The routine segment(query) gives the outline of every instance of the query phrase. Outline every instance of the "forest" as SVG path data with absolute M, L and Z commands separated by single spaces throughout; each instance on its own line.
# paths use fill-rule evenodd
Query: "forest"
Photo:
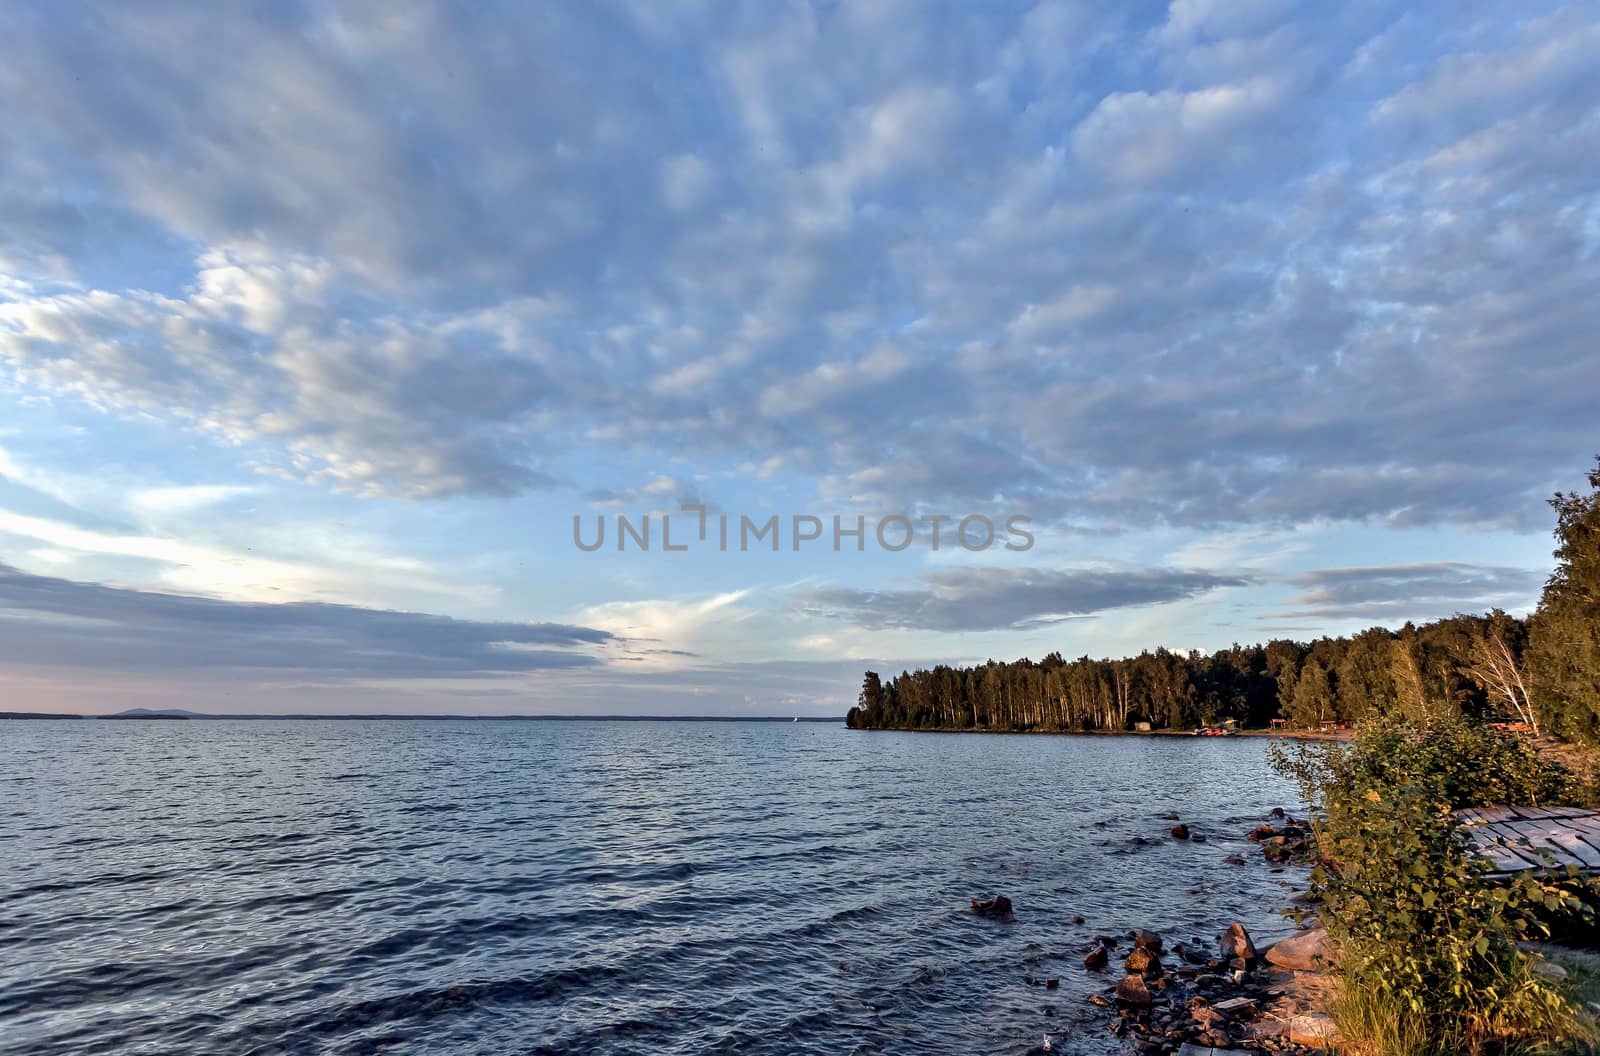
M 1244 727 L 1265 727 L 1277 718 L 1298 729 L 1329 722 L 1350 723 L 1375 715 L 1423 715 L 1442 708 L 1489 720 L 1517 722 L 1571 741 L 1600 742 L 1600 464 L 1587 475 L 1591 492 L 1557 493 L 1549 502 L 1555 512 L 1556 564 L 1535 610 L 1525 619 L 1498 610 L 1478 615 L 1459 614 L 1420 625 L 1371 628 L 1347 637 L 1324 637 L 1308 642 L 1281 639 L 1209 652 L 1175 652 L 1162 648 L 1121 659 L 1065 658 L 1055 651 L 1042 658 L 905 672 L 886 681 L 870 670 L 846 722 L 851 728 L 1019 731 L 1126 731 L 1148 722 L 1150 729 L 1190 729 L 1235 720 Z

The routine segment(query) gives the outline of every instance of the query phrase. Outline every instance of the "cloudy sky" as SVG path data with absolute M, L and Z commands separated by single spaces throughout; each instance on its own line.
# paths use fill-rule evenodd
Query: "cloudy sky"
M 841 713 L 864 668 L 1061 653 L 1102 655 L 1333 633 L 1496 606 L 1525 611 L 1550 565 L 1548 493 L 1577 485 L 1600 443 L 1600 10 L 1593 5 L 1175 0 L 1169 3 L 618 2 L 556 4 L 13 4 L 0 39 L 0 576 L 0 710 L 178 706 L 214 711 Z M 992 548 L 879 547 L 871 525 L 891 517 L 988 517 L 1001 528 Z M 781 550 L 717 548 L 717 520 L 779 516 Z M 868 524 L 865 544 L 791 543 L 795 517 Z M 655 520 L 652 549 L 615 549 L 616 516 Z M 573 517 L 610 522 L 606 546 L 576 547 Z M 1032 547 L 1006 550 L 1008 516 L 1026 516 Z M 671 511 L 687 551 L 662 551 L 660 516 Z M 683 503 L 707 509 L 707 542 Z

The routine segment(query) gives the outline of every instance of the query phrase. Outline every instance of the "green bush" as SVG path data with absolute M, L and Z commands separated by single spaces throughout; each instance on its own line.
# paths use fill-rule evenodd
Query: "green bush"
M 1570 773 L 1538 756 L 1526 743 L 1456 717 L 1436 717 L 1415 725 L 1389 721 L 1362 730 L 1353 745 L 1278 749 L 1273 763 L 1298 781 L 1314 812 L 1321 860 L 1310 877 L 1323 922 L 1337 946 L 1341 996 L 1332 1011 L 1353 1051 L 1411 1056 L 1464 1052 L 1538 1051 L 1592 1039 L 1593 1027 L 1554 985 L 1534 972 L 1536 959 L 1517 944 L 1547 934 L 1546 920 L 1557 915 L 1587 915 L 1582 877 L 1552 870 L 1494 882 L 1453 808 L 1494 803 L 1534 804 L 1557 801 L 1572 788 Z
M 1343 799 L 1374 789 L 1382 791 L 1416 784 L 1451 809 L 1502 804 L 1525 806 L 1567 802 L 1578 793 L 1578 784 L 1570 770 L 1542 756 L 1527 737 L 1503 734 L 1458 713 L 1440 712 L 1420 721 L 1388 720 L 1365 725 L 1332 775 Z

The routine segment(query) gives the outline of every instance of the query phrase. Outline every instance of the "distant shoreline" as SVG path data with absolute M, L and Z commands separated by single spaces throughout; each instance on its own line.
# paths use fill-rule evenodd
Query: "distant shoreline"
M 1174 737 L 1204 740 L 1225 740 L 1233 737 L 1342 742 L 1352 739 L 1353 730 L 1328 732 L 1308 730 L 1256 728 L 1239 729 L 1227 736 L 1197 737 L 1192 729 L 1122 730 L 1089 729 L 1083 730 L 1033 730 L 976 729 L 971 727 L 921 728 L 862 727 L 854 732 L 869 733 L 959 734 L 963 735 L 980 734 L 1007 736 L 1073 737 Z

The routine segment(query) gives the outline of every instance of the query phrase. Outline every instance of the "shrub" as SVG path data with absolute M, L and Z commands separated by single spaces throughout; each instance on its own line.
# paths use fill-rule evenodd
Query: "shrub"
M 1413 1056 L 1420 1054 L 1544 1049 L 1592 1037 L 1593 1027 L 1552 983 L 1534 973 L 1535 958 L 1517 944 L 1546 934 L 1550 915 L 1589 913 L 1582 895 L 1587 883 L 1575 873 L 1551 870 L 1494 883 L 1453 808 L 1496 802 L 1526 804 L 1557 801 L 1573 787 L 1566 769 L 1542 759 L 1526 744 L 1460 718 L 1440 715 L 1416 724 L 1387 721 L 1365 728 L 1350 747 L 1325 746 L 1276 751 L 1274 765 L 1297 779 L 1314 811 L 1321 860 L 1310 877 L 1323 922 L 1337 945 L 1341 996 L 1332 1010 L 1346 1039 L 1356 1051 Z

